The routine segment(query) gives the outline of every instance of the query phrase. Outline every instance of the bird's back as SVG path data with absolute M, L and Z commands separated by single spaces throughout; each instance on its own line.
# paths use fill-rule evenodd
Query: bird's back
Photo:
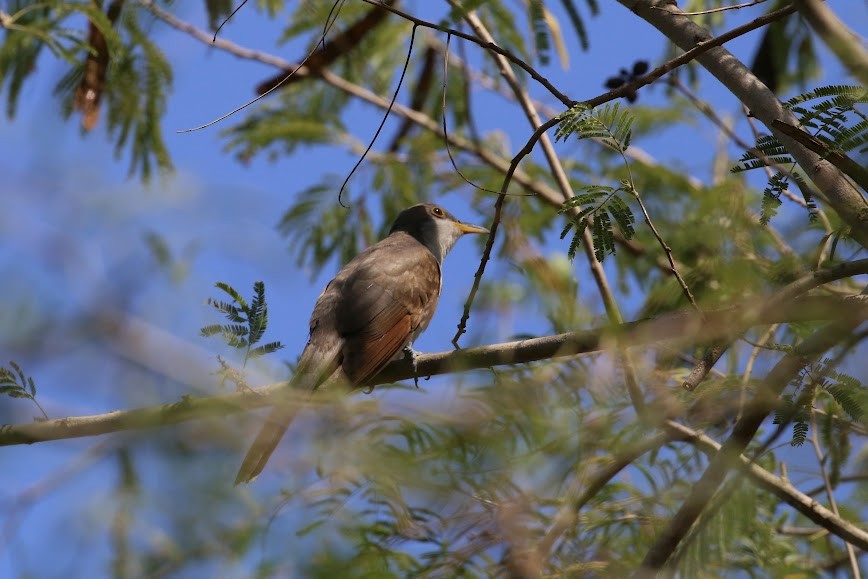
M 344 266 L 319 297 L 310 320 L 310 339 L 299 363 L 299 371 L 321 378 L 324 371 L 332 374 L 340 370 L 347 381 L 354 385 L 374 376 L 427 326 L 433 316 L 440 293 L 440 265 L 428 249 L 413 237 L 403 232 L 396 232 L 362 252 Z

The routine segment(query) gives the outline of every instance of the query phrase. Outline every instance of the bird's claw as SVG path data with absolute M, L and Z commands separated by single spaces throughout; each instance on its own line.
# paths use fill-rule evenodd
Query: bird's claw
M 413 377 L 416 388 L 419 388 L 418 381 L 418 358 L 420 353 L 412 348 L 412 345 L 407 345 L 403 350 L 405 357 L 405 359 L 409 358 L 411 362 L 413 369 Z

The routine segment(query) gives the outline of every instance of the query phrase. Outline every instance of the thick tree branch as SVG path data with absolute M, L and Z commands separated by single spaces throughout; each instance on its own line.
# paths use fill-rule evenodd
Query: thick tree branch
M 838 151 L 832 150 L 828 145 L 818 138 L 797 127 L 776 119 L 772 123 L 774 128 L 787 135 L 815 153 L 822 156 L 852 178 L 863 190 L 868 191 L 868 169 L 851 159 L 846 155 Z
M 851 227 L 853 237 L 863 246 L 868 246 L 868 202 L 836 167 L 788 136 L 773 128 L 773 120 L 778 119 L 793 125 L 798 124 L 792 113 L 784 108 L 773 92 L 768 89 L 747 67 L 724 48 L 718 46 L 696 58 L 700 63 L 750 109 L 753 114 L 770 129 L 826 197 L 829 203 Z M 674 4 L 666 0 L 617 0 L 623 5 L 637 14 L 663 33 L 686 52 L 714 40 L 709 31 L 693 22 L 690 18 L 679 14 Z

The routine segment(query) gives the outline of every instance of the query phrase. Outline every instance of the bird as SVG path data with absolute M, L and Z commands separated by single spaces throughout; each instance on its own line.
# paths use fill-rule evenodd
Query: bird
M 387 363 L 404 355 L 415 361 L 417 354 L 412 348 L 413 341 L 427 328 L 435 313 L 442 287 L 442 264 L 446 255 L 464 234 L 488 234 L 487 228 L 462 222 L 436 203 L 421 203 L 401 211 L 396 218 L 387 237 L 369 247 L 350 260 L 327 285 L 317 300 L 310 319 L 309 339 L 299 359 L 295 373 L 284 393 L 313 392 L 323 385 L 337 382 L 357 386 L 377 375 Z M 298 408 L 285 397 L 277 400 L 242 462 L 234 484 L 251 482 L 260 474 L 294 418 Z

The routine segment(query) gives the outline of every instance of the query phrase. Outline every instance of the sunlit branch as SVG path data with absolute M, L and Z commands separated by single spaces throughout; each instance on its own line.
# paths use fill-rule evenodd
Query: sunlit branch
M 688 311 L 620 325 L 418 356 L 416 372 L 411 361 L 403 359 L 390 363 L 378 376 L 362 387 L 398 382 L 418 376 L 431 376 L 574 356 L 616 348 L 662 345 L 677 347 L 726 335 L 740 327 L 744 330 L 755 325 L 841 318 L 845 311 L 849 320 L 868 319 L 868 300 L 832 297 L 805 297 L 782 304 L 772 300 L 758 301 L 700 314 Z M 98 415 L 64 418 L 24 424 L 0 426 L 0 446 L 4 446 L 100 435 L 114 432 L 157 427 L 215 416 L 223 416 L 270 405 L 273 398 L 287 383 L 281 382 L 254 389 L 208 397 L 185 397 L 173 403 L 130 410 L 121 410 Z M 825 277 L 828 282 L 837 274 L 868 273 L 868 259 L 850 263 Z

